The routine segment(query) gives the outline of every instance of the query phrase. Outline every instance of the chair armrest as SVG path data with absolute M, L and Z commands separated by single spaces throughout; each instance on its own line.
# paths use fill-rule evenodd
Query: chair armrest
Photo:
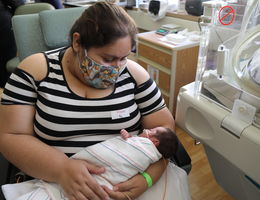
M 170 160 L 174 162 L 175 164 L 183 169 L 187 172 L 188 175 L 191 170 L 192 166 L 191 159 L 189 155 L 180 141 L 179 139 L 178 141 L 178 145 L 176 153 Z

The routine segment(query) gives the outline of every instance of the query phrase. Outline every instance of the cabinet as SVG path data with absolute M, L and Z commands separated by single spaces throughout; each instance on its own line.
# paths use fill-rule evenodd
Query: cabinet
M 176 45 L 164 42 L 160 39 L 164 36 L 159 35 L 154 32 L 146 32 L 138 34 L 137 39 L 137 62 L 147 70 L 152 78 L 154 79 L 160 89 L 165 100 L 166 104 L 173 115 L 175 115 L 176 105 L 177 96 L 180 88 L 185 85 L 195 80 L 195 76 L 196 72 L 198 56 L 199 46 L 199 42 L 193 42 L 187 41 Z

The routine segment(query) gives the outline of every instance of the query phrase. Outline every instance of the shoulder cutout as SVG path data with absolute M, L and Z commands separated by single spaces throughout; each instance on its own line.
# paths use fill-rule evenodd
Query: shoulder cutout
M 38 81 L 39 81 L 45 78 L 47 74 L 48 69 L 47 64 L 46 58 L 45 57 L 43 53 L 38 53 L 27 57 L 18 65 L 18 69 L 19 68 L 25 71 L 31 75 L 32 75 L 35 80 Z
M 150 77 L 148 73 L 142 66 L 135 62 L 131 60 L 128 60 L 128 69 L 130 73 L 131 73 L 137 84 L 138 85 L 139 85 L 147 81 Z

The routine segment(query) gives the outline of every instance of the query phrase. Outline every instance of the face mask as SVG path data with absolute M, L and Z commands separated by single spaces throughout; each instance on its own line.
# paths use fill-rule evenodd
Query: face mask
M 85 58 L 82 63 L 81 62 L 80 68 L 84 76 L 86 83 L 90 86 L 99 89 L 105 89 L 110 87 L 114 85 L 115 84 L 118 77 L 124 67 L 121 65 L 122 66 L 122 70 L 121 69 L 120 71 L 121 67 L 117 66 L 107 66 L 96 63 L 96 62 L 87 56 L 87 52 L 85 50 Z M 125 61 L 124 66 L 126 63 Z

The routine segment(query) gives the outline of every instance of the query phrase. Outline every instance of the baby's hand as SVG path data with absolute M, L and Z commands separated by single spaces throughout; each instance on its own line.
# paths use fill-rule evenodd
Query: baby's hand
M 124 129 L 123 128 L 120 132 L 121 137 L 125 140 L 130 137 L 130 134 Z

